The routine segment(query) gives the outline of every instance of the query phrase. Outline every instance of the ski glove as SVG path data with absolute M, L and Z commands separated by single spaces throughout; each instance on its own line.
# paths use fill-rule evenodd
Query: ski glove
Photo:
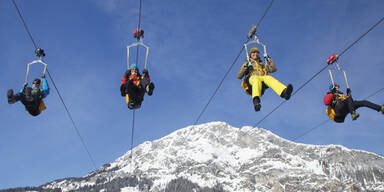
M 351 91 L 348 87 L 346 91 L 348 96 L 351 94 Z

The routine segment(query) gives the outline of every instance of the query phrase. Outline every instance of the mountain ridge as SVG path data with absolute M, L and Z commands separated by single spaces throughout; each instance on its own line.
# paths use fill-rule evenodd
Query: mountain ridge
M 58 180 L 39 186 L 45 190 L 59 189 L 63 191 L 155 191 L 209 191 L 384 191 L 384 158 L 374 153 L 358 150 L 349 149 L 339 145 L 329 145 L 321 146 L 296 143 L 282 138 L 265 129 L 249 127 L 235 128 L 224 122 L 212 122 L 180 129 L 158 140 L 144 142 L 133 149 L 133 159 L 131 159 L 131 150 L 114 161 L 83 177 Z

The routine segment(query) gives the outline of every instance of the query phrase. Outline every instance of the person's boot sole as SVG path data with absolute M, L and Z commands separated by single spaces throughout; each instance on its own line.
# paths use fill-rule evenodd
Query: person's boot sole
M 290 99 L 293 89 L 293 86 L 290 84 L 289 84 L 286 89 L 285 92 L 285 99 L 288 100 Z
M 359 114 L 358 114 L 354 117 L 352 117 L 352 120 L 357 120 L 357 119 L 359 116 Z
M 154 88 L 154 84 L 152 83 L 151 82 L 148 86 L 149 91 L 148 89 L 148 94 L 150 97 L 153 93 Z
M 7 91 L 7 98 L 10 99 L 12 98 L 13 94 L 13 90 L 11 89 Z
M 11 89 L 7 91 L 8 104 L 9 103 L 10 104 L 14 103 L 13 94 L 13 90 Z
M 255 105 L 254 108 L 256 112 L 260 111 L 261 107 L 261 105 L 259 104 L 257 105 Z

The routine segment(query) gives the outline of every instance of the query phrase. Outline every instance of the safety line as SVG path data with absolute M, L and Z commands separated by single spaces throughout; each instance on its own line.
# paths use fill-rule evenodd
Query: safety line
M 383 17 L 376 23 L 371 27 L 356 40 L 352 43 L 345 49 L 339 54 L 338 53 L 338 58 L 351 48 L 366 35 L 371 31 L 379 24 L 384 20 L 384 17 Z M 329 65 L 327 65 L 323 68 L 317 73 L 308 80 L 298 89 L 293 93 L 292 92 L 292 96 L 293 96 L 305 86 L 311 81 L 319 74 L 326 69 Z M 269 113 L 263 118 L 258 122 L 256 123 L 254 127 L 257 127 L 263 121 L 279 108 L 287 101 L 285 100 L 282 102 Z
M 89 157 L 95 169 L 97 169 L 96 163 L 95 162 L 93 158 L 86 145 L 85 144 L 84 140 L 81 135 L 70 113 L 58 89 L 57 88 L 55 83 L 47 68 L 47 71 L 48 75 L 54 86 L 58 94 L 61 101 L 64 106 L 76 132 L 79 137 L 81 142 Z M 32 42 L 34 47 L 37 49 L 38 47 L 35 42 L 23 17 L 15 1 L 13 0 L 11 0 L 15 7 L 24 26 Z
M 328 122 L 329 121 L 331 120 L 328 119 L 326 120 L 314 127 L 308 130 L 304 133 L 301 135 L 294 138 L 293 141 L 297 141 L 296 140 L 303 137 L 316 129 L 320 127 L 324 124 Z M 367 100 L 369 98 L 374 96 L 384 90 L 384 88 L 382 88 L 377 91 L 364 98 L 363 100 Z
M 79 131 L 73 119 L 71 114 L 68 109 L 57 87 L 47 67 L 47 72 L 50 79 L 55 88 L 60 99 L 62 103 L 63 104 L 68 116 L 70 119 L 75 130 L 77 134 L 80 139 L 80 140 L 90 159 L 95 169 L 97 169 L 96 163 L 95 162 L 93 158 L 86 145 L 84 140 Z
M 15 1 L 13 0 L 11 0 L 18 13 L 19 16 L 23 24 L 25 29 L 29 36 L 36 50 L 38 48 L 34 40 L 28 27 L 27 26 L 25 21 L 22 16 L 21 12 L 18 7 Z

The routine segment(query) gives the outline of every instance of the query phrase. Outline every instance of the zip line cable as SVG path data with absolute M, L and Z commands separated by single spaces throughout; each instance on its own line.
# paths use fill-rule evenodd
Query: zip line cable
M 203 114 L 206 110 L 209 104 L 210 104 L 214 97 L 215 96 L 222 85 L 224 81 L 233 67 L 236 63 L 237 61 L 244 49 L 244 46 L 242 46 L 242 48 L 236 57 L 234 61 L 229 68 L 221 80 L 218 86 L 215 90 L 211 97 L 209 99 L 207 103 L 204 107 L 203 109 L 195 121 L 193 125 L 193 126 L 197 124 Z M 248 39 L 247 43 L 249 41 Z
M 133 142 L 134 136 L 135 120 L 135 109 L 133 109 L 132 121 L 131 138 L 131 144 L 130 148 L 131 154 L 131 163 L 133 160 Z M 140 0 L 139 12 L 138 21 L 138 29 L 137 27 L 138 33 L 141 33 L 141 28 L 140 30 L 141 24 L 141 20 L 142 4 L 142 0 Z M 139 46 L 137 46 L 136 53 L 136 65 L 138 65 L 139 57 Z M 137 42 L 139 42 L 139 38 L 137 38 Z
M 132 123 L 131 139 L 131 150 L 130 148 L 131 152 L 131 162 L 133 159 L 133 142 L 134 134 L 135 120 L 135 110 L 133 110 Z
M 83 138 L 80 133 L 65 103 L 54 81 L 47 68 L 47 72 L 50 79 L 55 88 L 62 103 L 63 104 L 66 111 L 78 136 L 83 146 L 87 153 L 89 158 L 93 165 L 96 170 L 97 168 L 96 164 L 85 143 Z M 21 12 L 16 3 L 14 0 L 11 0 L 16 9 L 21 20 L 24 26 L 26 31 L 28 34 L 32 42 L 34 47 L 37 49 L 38 47 L 34 40 L 28 27 L 21 13 Z
M 339 54 L 338 53 L 338 58 L 346 52 L 351 48 L 359 41 L 371 31 L 384 20 L 384 17 L 383 17 L 376 23 L 371 27 L 364 33 L 346 48 Z M 323 71 L 330 65 L 327 65 L 324 67 L 318 72 L 314 75 L 301 86 L 294 92 L 292 93 L 292 97 L 311 81 Z M 254 127 L 257 127 L 263 121 L 279 108 L 288 100 L 285 100 L 282 102 L 263 118 L 258 122 L 256 123 Z
M 328 66 L 328 65 L 324 67 L 314 75 L 301 86 L 295 91 L 293 92 L 291 97 L 293 96 L 304 87 L 318 75 L 325 70 Z M 265 116 L 258 122 L 253 126 L 256 127 L 264 120 L 268 117 L 279 108 L 286 102 L 288 101 L 286 100 L 283 101 L 269 113 Z
M 219 83 L 218 87 L 215 90 L 212 95 L 209 99 L 207 103 L 203 108 L 203 109 L 198 116 L 193 125 L 194 126 L 197 124 L 203 114 L 206 110 L 208 106 L 211 102 L 221 87 L 224 81 L 236 63 L 237 61 L 244 49 L 244 46 L 242 46 L 242 48 L 236 57 L 234 61 L 230 66 Z M 264 12 L 263 16 L 260 18 L 255 27 L 255 34 L 258 27 L 264 19 L 264 18 L 269 11 L 274 1 L 275 0 L 271 0 L 270 4 L 268 6 Z M 248 43 L 250 40 L 250 38 L 244 43 L 244 44 Z
M 365 36 L 384 20 L 384 16 L 376 23 L 368 30 L 357 39 L 345 49 L 339 54 L 338 53 L 338 57 L 339 57 L 349 50 L 352 47 Z
M 303 137 L 316 129 L 320 127 L 329 121 L 331 120 L 328 119 L 326 120 L 321 123 L 310 129 L 304 133 L 294 138 L 292 141 L 296 141 L 298 139 Z M 375 92 L 364 98 L 363 100 L 367 100 L 369 98 L 374 96 L 384 90 L 384 87 Z
M 138 21 L 138 31 L 140 29 L 141 25 L 141 19 L 142 5 L 142 0 L 140 0 L 139 14 Z
M 138 33 L 141 33 L 140 29 L 141 25 L 141 16 L 142 4 L 142 0 L 140 0 L 139 14 L 138 19 L 138 29 L 137 27 Z M 139 50 L 139 46 L 137 46 L 136 55 L 136 65 L 138 65 Z M 139 39 L 137 39 L 137 41 L 138 43 Z
M 23 24 L 25 29 L 29 36 L 36 50 L 38 48 L 37 45 L 34 40 L 28 27 L 26 24 L 25 20 L 24 20 L 20 10 L 19 9 L 15 1 L 16 0 L 11 0 L 13 4 L 16 9 L 19 16 Z
M 264 19 L 264 18 L 267 14 L 269 11 L 269 10 L 274 2 L 274 0 L 271 0 L 270 4 L 268 6 L 264 12 L 263 16 L 260 18 L 256 26 L 256 28 L 259 26 Z
M 368 96 L 363 100 L 365 100 L 369 98 L 374 96 L 380 92 L 384 90 L 384 87 L 382 88 Z
M 296 141 L 301 138 L 305 136 L 316 129 L 320 127 L 330 121 L 328 120 L 330 119 L 327 119 L 325 120 L 312 128 L 308 130 L 302 134 L 294 138 L 292 141 Z
M 77 134 L 80 139 L 81 142 L 89 157 L 95 169 L 97 169 L 97 167 L 95 162 L 91 154 L 86 145 L 84 140 L 79 131 L 76 125 L 74 120 L 73 119 L 71 114 L 68 109 L 68 108 L 65 103 L 54 81 L 47 68 L 47 71 L 48 75 L 54 86 L 56 91 L 57 91 L 59 97 L 66 111 L 68 116 L 70 119 L 75 130 Z

